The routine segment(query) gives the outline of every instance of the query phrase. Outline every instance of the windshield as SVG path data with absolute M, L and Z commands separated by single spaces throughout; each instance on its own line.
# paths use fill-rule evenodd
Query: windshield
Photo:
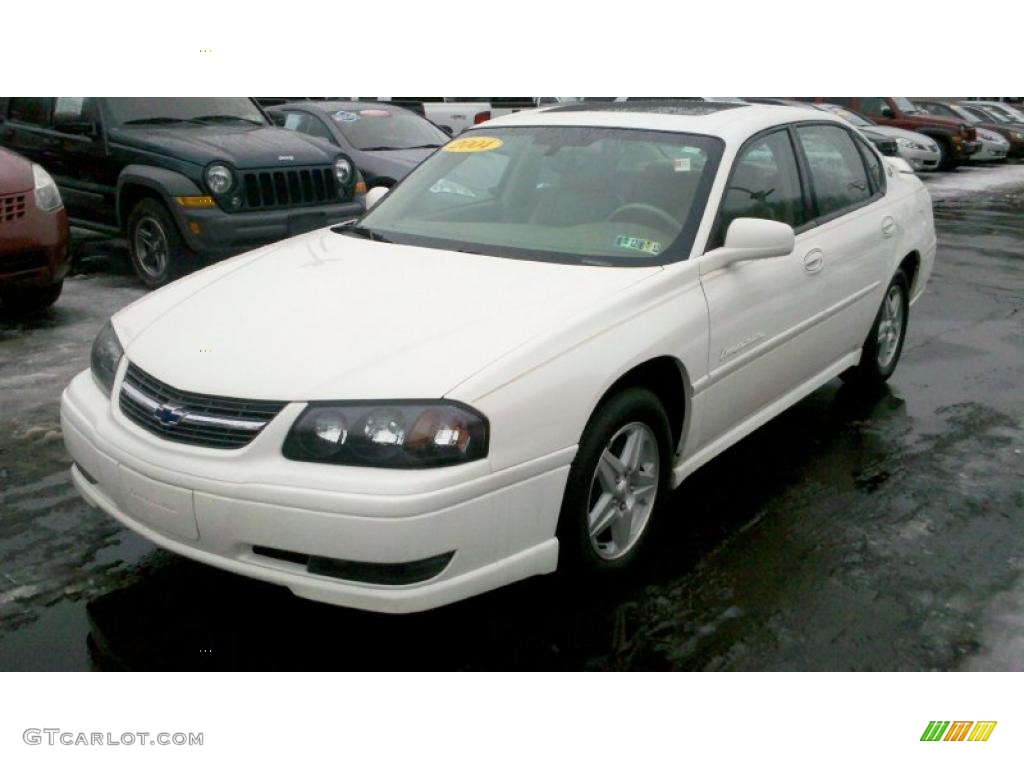
M 114 120 L 122 124 L 166 124 L 199 122 L 203 123 L 246 124 L 267 125 L 266 121 L 260 111 L 248 97 L 204 97 L 198 98 L 148 97 L 144 98 L 110 98 L 105 101 Z
M 834 114 L 840 117 L 849 123 L 857 127 L 866 128 L 871 128 L 874 124 L 858 114 L 837 105 L 829 104 L 822 104 L 821 108 Z
M 362 150 L 394 150 L 437 147 L 449 141 L 449 136 L 424 118 L 406 110 L 374 105 L 373 108 L 356 108 L 332 110 L 328 114 L 348 141 L 356 148 Z
M 425 161 L 359 222 L 356 234 L 403 243 L 501 256 L 568 263 L 647 265 L 687 258 L 723 148 L 720 139 L 686 134 L 605 128 L 548 126 L 474 130 L 453 141 Z
M 980 115 L 984 115 L 987 122 L 992 122 L 1004 124 L 1014 122 L 1007 114 L 996 108 L 989 106 L 978 106 L 972 105 L 968 107 L 964 107 L 965 110 L 970 110 L 972 114 Z
M 956 116 L 972 124 L 983 122 L 983 119 L 974 112 L 968 110 L 956 105 L 951 105 L 951 109 Z
M 1024 122 L 1024 113 L 1014 107 L 1007 104 L 1001 104 L 997 105 L 991 104 L 979 104 L 978 108 L 1000 119 L 1001 122 L 1015 122 L 1020 123 Z
M 925 113 L 906 97 L 892 97 L 894 102 L 900 111 L 905 114 L 921 114 Z

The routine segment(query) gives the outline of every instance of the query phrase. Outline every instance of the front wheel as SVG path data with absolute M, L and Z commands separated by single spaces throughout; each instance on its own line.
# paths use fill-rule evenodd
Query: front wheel
M 880 384 L 889 378 L 895 370 L 901 354 L 905 338 L 909 313 L 909 282 L 904 271 L 898 270 L 886 290 L 883 301 L 867 339 L 863 346 L 860 364 L 844 373 L 843 378 L 869 384 Z
M 161 203 L 151 198 L 145 198 L 135 206 L 128 220 L 128 238 L 132 263 L 138 276 L 147 287 L 151 289 L 161 287 L 188 271 L 193 261 L 193 255 L 184 242 L 171 215 Z
M 595 412 L 585 430 L 569 475 L 558 527 L 561 567 L 572 573 L 597 576 L 634 569 L 649 541 L 657 512 L 669 491 L 671 432 L 665 410 L 656 396 L 646 389 L 631 388 L 613 396 Z

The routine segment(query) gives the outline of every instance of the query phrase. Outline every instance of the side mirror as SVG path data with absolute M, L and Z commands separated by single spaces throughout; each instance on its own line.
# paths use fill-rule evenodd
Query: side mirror
M 64 121 L 55 123 L 54 127 L 57 131 L 68 134 L 92 137 L 96 137 L 99 132 L 97 123 L 86 121 Z
M 881 108 L 881 115 L 886 118 L 894 118 L 894 113 L 892 108 L 887 105 L 883 105 Z
M 374 207 L 390 190 L 387 187 L 377 186 L 370 189 L 366 194 L 364 203 L 367 211 Z
M 286 114 L 280 110 L 272 109 L 267 109 L 266 113 L 274 126 L 283 127 L 286 125 Z
M 450 137 L 454 135 L 453 129 L 450 126 L 442 125 L 437 126 L 445 133 Z
M 772 220 L 755 218 L 737 218 L 731 222 L 727 231 L 724 246 L 704 254 L 699 260 L 700 274 L 704 275 L 742 261 L 755 260 L 778 257 L 790 254 L 795 246 L 795 233 L 792 227 L 785 223 Z

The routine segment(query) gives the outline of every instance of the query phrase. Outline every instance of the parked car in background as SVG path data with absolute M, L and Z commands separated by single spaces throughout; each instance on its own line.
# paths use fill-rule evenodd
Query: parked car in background
M 938 144 L 928 136 L 914 131 L 888 126 L 879 126 L 862 115 L 839 105 L 823 103 L 813 105 L 840 117 L 861 130 L 867 136 L 869 131 L 894 143 L 895 154 L 908 162 L 915 171 L 923 171 L 936 170 L 939 165 L 941 153 Z
M 314 232 L 180 281 L 119 311 L 97 336 L 89 369 L 74 377 L 62 396 L 61 423 L 75 485 L 86 500 L 157 545 L 216 567 L 285 586 L 304 598 L 390 613 L 424 610 L 560 568 L 603 587 L 641 565 L 665 513 L 670 491 L 705 463 L 837 375 L 874 387 L 894 374 L 913 302 L 922 294 L 932 269 L 936 244 L 929 193 L 918 178 L 882 156 L 852 127 L 823 111 L 749 105 L 657 103 L 564 106 L 520 112 L 471 130 L 429 157 L 356 223 Z M 457 176 L 462 190 L 443 183 Z
M 1013 117 L 1013 113 L 996 109 L 987 105 L 970 102 L 962 102 L 958 105 L 965 111 L 973 115 L 984 122 L 982 124 L 999 133 L 1010 143 L 1009 157 L 1024 157 L 1024 119 L 1018 121 Z
M 349 157 L 329 143 L 271 125 L 262 110 L 249 98 L 169 98 L 13 97 L 0 100 L 0 143 L 52 170 L 73 224 L 127 237 L 133 265 L 140 279 L 149 287 L 160 287 L 200 263 L 238 253 L 292 235 L 358 216 L 364 207 L 356 198 L 357 170 Z
M 306 101 L 283 103 L 270 110 L 271 117 L 280 119 L 283 127 L 325 140 L 336 146 L 354 161 L 368 187 L 379 186 L 390 188 L 439 147 L 451 140 L 447 134 L 429 121 L 413 112 L 395 104 L 361 101 Z
M 492 108 L 489 100 L 481 98 L 425 97 L 388 97 L 380 100 L 390 102 L 419 111 L 429 120 L 451 136 L 457 135 L 469 127 L 489 120 L 492 116 Z
M 29 311 L 44 308 L 54 303 L 61 293 L 64 278 L 69 270 L 69 229 L 67 215 L 57 186 L 50 174 L 41 166 L 0 147 L 0 306 L 18 311 Z
M 981 148 L 974 128 L 964 121 L 931 115 L 915 106 L 910 100 L 904 97 L 820 97 L 811 100 L 820 103 L 829 103 L 846 107 L 867 117 L 880 125 L 906 129 L 928 136 L 938 144 L 940 152 L 939 168 L 947 171 L 969 160 L 971 156 Z
M 996 115 L 1005 118 L 1006 121 L 1024 125 L 1024 107 L 1000 101 L 982 100 L 968 100 L 961 103 L 965 106 L 979 107 L 995 116 Z
M 880 131 L 867 121 L 851 113 L 847 115 L 840 115 L 845 120 L 859 129 L 864 136 L 875 146 L 882 155 L 893 157 L 899 156 L 899 147 L 896 139 Z M 812 105 L 798 100 L 773 97 L 745 97 L 741 100 L 748 103 L 767 104 L 781 106 L 788 106 L 806 109 L 811 106 L 834 112 L 829 105 L 816 104 Z
M 986 162 L 1004 160 L 1013 149 L 1013 138 L 1016 133 L 1022 139 L 1018 143 L 1024 151 L 1024 137 L 1012 128 L 1006 126 L 982 109 L 961 105 L 956 102 L 936 99 L 915 99 L 913 103 L 931 114 L 967 121 L 974 127 L 982 144 L 982 148 L 971 157 L 973 162 Z

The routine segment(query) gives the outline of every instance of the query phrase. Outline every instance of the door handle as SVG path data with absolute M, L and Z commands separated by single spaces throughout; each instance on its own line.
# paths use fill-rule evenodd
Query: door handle
M 820 272 L 824 266 L 824 254 L 822 250 L 817 248 L 808 252 L 803 258 L 804 271 L 813 274 Z
M 886 216 L 882 221 L 881 229 L 883 236 L 890 237 L 894 234 L 897 228 L 897 223 L 892 217 Z

